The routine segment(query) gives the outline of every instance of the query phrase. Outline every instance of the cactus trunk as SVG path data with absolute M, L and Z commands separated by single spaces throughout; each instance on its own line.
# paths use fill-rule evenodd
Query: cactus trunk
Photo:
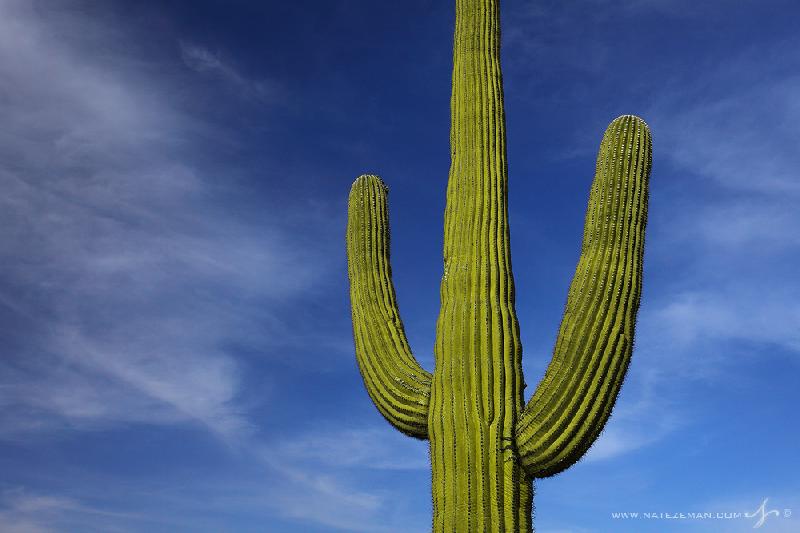
M 406 340 L 390 276 L 387 189 L 378 176 L 360 176 L 351 189 L 347 233 L 348 262 L 356 355 L 366 388 L 379 411 L 393 426 L 412 437 L 429 440 L 433 491 L 433 531 L 438 532 L 531 532 L 533 478 L 554 475 L 578 461 L 595 439 L 607 421 L 628 367 L 640 295 L 651 151 L 649 130 L 641 119 L 627 115 L 612 121 L 602 140 L 585 223 L 583 246 L 551 362 L 531 401 L 525 406 L 519 328 L 515 312 L 509 238 L 505 122 L 500 61 L 499 0 L 457 0 L 451 111 L 451 159 L 444 224 L 444 263 L 433 375 L 419 367 Z
M 507 174 L 503 96 L 499 51 L 499 8 L 497 0 L 457 0 L 451 111 L 451 160 L 444 225 L 444 273 L 441 285 L 441 304 L 435 348 L 436 365 L 431 391 L 429 427 L 435 531 L 467 530 L 472 531 L 514 531 L 530 529 L 531 481 L 516 461 L 513 443 L 516 419 L 524 406 L 520 339 L 514 308 L 513 278 L 511 269 L 507 207 Z

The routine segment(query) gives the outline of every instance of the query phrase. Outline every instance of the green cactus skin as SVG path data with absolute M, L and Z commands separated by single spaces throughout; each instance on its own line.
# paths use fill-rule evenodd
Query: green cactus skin
M 432 467 L 433 532 L 532 531 L 532 480 L 561 472 L 579 460 L 596 439 L 608 419 L 629 365 L 641 288 L 648 185 L 651 163 L 651 137 L 646 123 L 631 114 L 617 118 L 608 126 L 601 143 L 586 216 L 581 255 L 570 289 L 552 360 L 529 403 L 525 405 L 519 327 L 515 312 L 508 223 L 505 123 L 499 53 L 499 0 L 456 0 L 451 135 L 451 160 L 444 225 L 444 272 L 441 285 L 441 308 L 436 330 L 435 370 L 432 376 L 417 363 L 406 339 L 391 278 L 387 188 L 376 175 L 359 176 L 351 188 L 346 239 L 356 357 L 368 393 L 383 416 L 402 433 L 429 441 Z

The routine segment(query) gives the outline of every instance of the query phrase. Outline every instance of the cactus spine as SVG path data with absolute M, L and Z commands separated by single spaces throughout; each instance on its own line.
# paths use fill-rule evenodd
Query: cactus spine
M 612 121 L 602 139 L 587 211 L 581 253 L 551 361 L 531 400 L 525 405 L 519 328 L 515 312 L 507 207 L 507 171 L 502 80 L 499 59 L 499 0 L 457 0 L 451 111 L 451 159 L 444 224 L 444 272 L 441 284 L 441 308 L 436 330 L 434 374 L 425 371 L 412 356 L 398 311 L 389 262 L 389 232 L 386 187 L 378 176 L 366 175 L 357 178 L 350 192 L 347 237 L 348 263 L 356 356 L 367 390 L 379 411 L 393 426 L 411 437 L 429 440 L 432 472 L 434 532 L 532 531 L 532 479 L 559 473 L 579 460 L 600 433 L 609 416 L 629 364 L 641 288 L 648 183 L 651 160 L 651 137 L 645 122 L 629 114 Z

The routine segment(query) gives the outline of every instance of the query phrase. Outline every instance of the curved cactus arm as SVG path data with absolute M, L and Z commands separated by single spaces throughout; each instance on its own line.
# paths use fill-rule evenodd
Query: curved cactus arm
M 353 328 L 357 359 L 366 388 L 376 407 L 391 424 L 405 434 L 422 439 L 426 439 L 431 380 L 431 375 L 418 364 L 411 352 L 398 311 L 395 293 L 391 278 L 389 230 L 386 187 L 378 176 L 362 175 L 355 181 L 350 192 L 346 238 Z
M 515 432 L 517 449 L 522 465 L 531 476 L 546 477 L 560 472 L 579 460 L 599 435 L 609 416 L 627 371 L 633 347 L 635 321 L 641 295 L 644 242 L 647 215 L 648 183 L 651 165 L 651 136 L 646 123 L 638 117 L 627 115 L 615 119 L 606 130 L 600 148 L 586 216 L 581 256 L 569 292 L 552 360 L 542 381 L 519 418 Z

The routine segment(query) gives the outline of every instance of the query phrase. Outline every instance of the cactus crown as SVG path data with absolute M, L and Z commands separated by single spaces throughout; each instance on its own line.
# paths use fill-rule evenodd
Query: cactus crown
M 646 123 L 630 114 L 611 121 L 601 142 L 587 210 L 580 257 L 569 292 L 552 359 L 531 400 L 525 405 L 519 327 L 515 312 L 507 206 L 507 173 L 502 79 L 499 60 L 499 0 L 457 0 L 451 114 L 451 159 L 444 224 L 444 263 L 433 375 L 418 365 L 406 339 L 391 278 L 387 188 L 379 177 L 365 174 L 354 181 L 350 194 L 346 237 L 355 351 L 365 386 L 376 407 L 391 425 L 409 436 L 429 441 L 432 467 L 433 531 L 532 531 L 532 480 L 561 472 L 579 460 L 596 439 L 610 415 L 629 365 L 641 290 L 648 182 L 651 164 L 651 137 Z

